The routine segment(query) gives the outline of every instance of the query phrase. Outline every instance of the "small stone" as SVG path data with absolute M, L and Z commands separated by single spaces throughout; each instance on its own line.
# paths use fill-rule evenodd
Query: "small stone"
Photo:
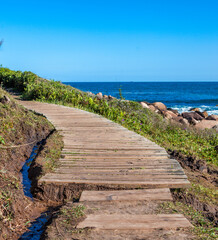
M 4 95 L 1 99 L 0 97 L 0 102 L 4 104 L 7 104 L 11 102 L 10 98 L 8 96 Z
M 170 111 L 166 111 L 166 114 L 169 116 L 171 116 L 171 118 L 177 118 L 177 114 L 173 113 L 175 112 Z
M 199 168 L 199 172 L 200 171 L 203 173 L 207 173 L 208 171 L 206 166 L 202 166 Z
M 200 112 L 200 109 L 198 108 L 192 108 L 188 111 L 192 111 L 196 112 L 196 111 Z
M 98 100 L 102 100 L 103 98 L 103 96 L 101 92 L 100 92 L 96 94 L 96 96 Z
M 151 104 L 150 106 L 149 104 L 149 109 L 154 112 L 156 112 L 157 108 Z
M 211 115 L 207 117 L 206 120 L 211 120 L 218 121 L 218 115 Z
M 105 99 L 108 99 L 108 95 L 103 95 L 104 100 Z
M 95 94 L 91 92 L 87 92 L 88 96 L 94 96 Z
M 184 118 L 180 116 L 176 116 L 176 117 L 172 119 L 176 122 L 179 122 Z
M 143 108 L 149 109 L 148 108 L 150 107 L 144 102 L 140 102 L 140 103 L 142 107 Z
M 202 113 L 205 118 L 209 117 L 208 116 L 208 113 L 205 111 L 203 112 Z
M 193 125 L 195 125 L 199 122 L 197 120 L 192 117 L 188 119 L 188 122 Z
M 172 112 L 177 115 L 179 114 L 178 110 L 170 108 L 168 108 L 166 109 Z
M 183 118 L 179 120 L 180 123 L 184 125 L 189 125 L 189 123 L 187 119 Z
M 161 111 L 166 110 L 167 110 L 167 107 L 161 102 L 156 102 L 152 104 L 154 105 L 152 106 L 154 106 L 160 110 L 163 110 Z
M 115 99 L 116 98 L 110 95 L 108 97 L 109 100 Z

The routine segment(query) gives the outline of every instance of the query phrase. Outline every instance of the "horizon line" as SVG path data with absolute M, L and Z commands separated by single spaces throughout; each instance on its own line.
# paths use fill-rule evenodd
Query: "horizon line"
M 200 82 L 205 83 L 218 83 L 218 80 L 193 80 L 189 81 L 189 80 L 171 81 L 163 81 L 159 80 L 161 81 L 60 81 L 63 83 L 88 83 L 86 82 L 92 83 L 90 82 L 95 83 L 123 83 L 121 82 L 126 83 L 144 83 L 148 82 L 157 83 L 163 82 L 164 83 L 179 83 L 177 82 L 182 83 L 196 83 Z M 56 80 L 54 81 L 58 81 L 60 80 Z

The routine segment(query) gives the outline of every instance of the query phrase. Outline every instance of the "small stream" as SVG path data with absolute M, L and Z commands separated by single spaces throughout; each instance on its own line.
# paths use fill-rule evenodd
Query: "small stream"
M 41 216 L 31 223 L 31 225 L 28 229 L 28 231 L 23 234 L 19 239 L 20 240 L 40 240 L 42 233 L 43 233 L 45 224 L 47 223 L 51 216 L 51 212 L 47 211 L 41 214 Z M 33 147 L 30 157 L 27 159 L 21 171 L 22 175 L 22 180 L 23 188 L 25 196 L 26 196 L 32 199 L 32 201 L 34 201 L 33 196 L 31 192 L 31 188 L 32 182 L 29 178 L 28 173 L 30 172 L 28 172 L 32 162 L 36 157 L 38 153 L 41 143 L 41 142 L 39 143 Z

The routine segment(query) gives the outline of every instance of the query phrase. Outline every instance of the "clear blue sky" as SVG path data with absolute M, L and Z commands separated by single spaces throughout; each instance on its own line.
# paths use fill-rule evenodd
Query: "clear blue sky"
M 40 1 L 22 1 L 0 0 L 0 41 L 3 37 L 4 42 L 0 50 L 0 62 L 3 66 L 18 70 L 30 70 L 46 78 L 64 81 L 190 81 L 218 81 L 218 0 L 102 0 Z

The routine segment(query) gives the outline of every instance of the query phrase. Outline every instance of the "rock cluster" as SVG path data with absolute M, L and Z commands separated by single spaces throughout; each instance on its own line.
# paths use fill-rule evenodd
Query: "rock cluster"
M 159 102 L 152 103 L 144 102 L 140 102 L 142 108 L 146 108 L 151 110 L 152 111 L 160 114 L 165 118 L 173 122 L 176 122 L 181 124 L 187 126 L 191 125 L 196 127 L 197 128 L 202 129 L 209 128 L 218 129 L 218 115 L 210 115 L 210 117 L 206 111 L 202 112 L 201 112 L 199 108 L 193 108 L 189 110 L 191 112 L 184 112 L 180 114 L 179 115 L 178 111 L 170 108 L 167 108 L 163 103 Z
M 203 129 L 207 128 L 212 129 L 210 128 L 215 129 L 218 131 L 218 115 L 210 115 L 210 117 L 206 111 L 201 112 L 199 108 L 191 108 L 188 112 L 184 112 L 180 114 L 177 110 L 171 108 L 167 108 L 167 106 L 161 102 L 157 102 L 151 103 L 143 101 L 144 102 L 140 102 L 141 107 L 145 109 L 149 109 L 152 111 L 162 115 L 164 118 L 169 120 L 172 122 L 180 124 L 187 126 L 191 125 L 197 127 L 195 128 Z M 117 98 L 110 95 L 104 95 L 100 92 L 96 94 L 96 95 L 90 92 L 88 92 L 89 97 L 90 96 L 95 97 L 99 100 L 100 100 L 104 99 L 108 101 L 112 100 Z M 122 100 L 120 101 L 124 101 L 128 102 L 128 100 Z

